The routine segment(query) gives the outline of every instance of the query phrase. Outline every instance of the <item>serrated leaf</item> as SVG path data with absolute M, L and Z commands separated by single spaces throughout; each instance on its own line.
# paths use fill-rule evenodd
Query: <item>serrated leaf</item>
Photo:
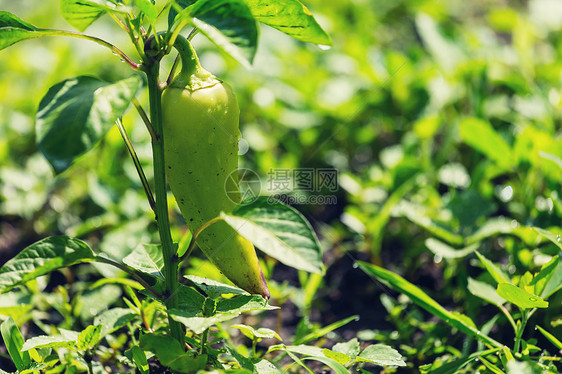
M 540 297 L 527 292 L 524 290 L 516 286 L 509 283 L 500 283 L 497 288 L 497 292 L 501 297 L 510 302 L 524 309 L 535 308 L 547 308 L 549 304 Z
M 36 139 L 39 150 L 51 164 L 57 174 L 69 168 L 76 159 L 94 147 L 114 124 L 116 120 L 124 114 L 141 85 L 141 77 L 135 76 L 113 83 L 107 83 L 92 77 L 80 76 L 63 81 L 51 87 L 41 101 L 37 112 L 36 125 Z
M 272 27 L 296 39 L 306 42 L 322 45 L 332 45 L 332 41 L 328 34 L 324 31 L 315 19 L 311 12 L 299 0 L 288 0 L 281 2 L 269 0 L 245 0 L 252 14 L 257 21 Z
M 407 366 L 403 359 L 399 352 L 392 348 L 386 345 L 382 344 L 375 344 L 367 347 L 360 353 L 356 360 L 361 361 L 370 362 L 382 366 Z
M 27 368 L 31 363 L 31 359 L 29 353 L 21 350 L 24 344 L 24 340 L 18 328 L 13 319 L 10 317 L 0 325 L 0 330 L 4 344 L 16 368 L 21 371 Z
M 474 251 L 488 272 L 494 279 L 497 283 L 510 282 L 510 279 L 508 275 L 499 268 L 499 267 L 482 255 L 477 251 Z
M 402 293 L 407 296 L 416 304 L 458 330 L 466 334 L 495 347 L 501 347 L 502 344 L 484 334 L 479 330 L 466 324 L 466 321 L 458 317 L 458 314 L 454 314 L 450 312 L 430 297 L 420 289 L 400 276 L 378 266 L 359 261 L 357 263 L 362 270 L 368 275 L 379 279 L 392 288 Z
M 83 31 L 90 25 L 105 13 L 108 12 L 125 11 L 123 10 L 119 10 L 119 6 L 114 2 L 107 0 L 61 0 L 61 13 L 68 23 L 80 31 Z
M 139 245 L 128 255 L 122 260 L 124 264 L 128 265 L 134 269 L 150 275 L 156 278 L 164 280 L 164 276 L 162 272 L 164 265 L 164 260 L 162 255 L 161 246 L 157 244 L 146 244 L 144 243 Z
M 296 210 L 274 199 L 260 197 L 250 204 L 240 205 L 229 215 L 223 213 L 222 216 L 226 222 L 255 245 L 263 252 L 285 264 L 301 270 L 316 273 L 321 273 L 323 269 L 322 260 L 322 252 L 316 235 L 307 220 Z
M 102 338 L 107 335 L 111 333 L 124 326 L 131 321 L 136 318 L 136 314 L 129 309 L 123 308 L 114 308 L 105 311 L 95 317 L 94 321 L 94 325 L 101 325 L 100 338 Z
M 460 132 L 462 140 L 469 145 L 485 155 L 489 159 L 501 166 L 507 168 L 511 166 L 513 158 L 511 156 L 512 151 L 510 146 L 506 142 L 495 130 L 490 123 L 478 118 L 464 118 L 460 124 Z
M 494 305 L 499 306 L 503 304 L 506 301 L 498 295 L 495 288 L 488 284 L 474 279 L 469 277 L 468 280 L 468 284 L 467 288 L 473 295 L 485 300 Z
M 84 262 L 89 262 L 94 260 L 94 254 L 88 245 L 80 240 L 64 236 L 54 236 L 42 240 L 31 245 L 20 252 L 17 256 L 10 260 L 0 268 L 0 289 L 2 293 L 7 292 L 15 287 L 60 268 Z

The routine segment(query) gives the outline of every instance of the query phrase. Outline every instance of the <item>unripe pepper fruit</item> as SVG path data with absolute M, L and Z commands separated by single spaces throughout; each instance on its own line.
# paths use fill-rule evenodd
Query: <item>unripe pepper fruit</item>
M 237 100 L 232 88 L 201 67 L 196 54 L 189 42 L 179 35 L 174 46 L 178 49 L 182 62 L 182 70 L 162 93 L 162 118 L 165 162 L 167 179 L 182 214 L 192 233 L 208 221 L 220 215 L 220 211 L 230 214 L 240 201 L 240 194 L 232 191 L 239 191 L 237 170 L 238 166 L 239 112 Z M 253 245 L 223 221 L 219 221 L 202 230 L 197 239 L 197 243 L 204 253 L 224 275 L 239 287 L 253 294 L 259 294 L 269 299 L 269 292 Z

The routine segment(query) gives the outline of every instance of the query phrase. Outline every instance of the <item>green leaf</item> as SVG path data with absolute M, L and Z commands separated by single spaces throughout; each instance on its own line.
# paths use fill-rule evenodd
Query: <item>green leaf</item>
M 399 352 L 392 348 L 386 345 L 382 344 L 375 344 L 367 347 L 361 352 L 357 358 L 358 363 L 362 361 L 373 363 L 382 366 L 407 366 Z
M 281 374 L 281 370 L 280 372 L 275 365 L 268 361 L 264 359 L 261 359 L 261 360 L 255 363 L 254 364 L 254 368 L 257 373 L 258 374 Z
M 442 257 L 451 259 L 464 257 L 474 252 L 479 247 L 479 243 L 476 243 L 461 249 L 456 249 L 443 242 L 433 238 L 428 238 L 425 242 L 426 247 L 433 253 Z
M 205 301 L 205 297 L 192 287 L 188 287 L 180 284 L 178 290 L 178 308 L 184 312 L 184 317 L 188 313 L 192 316 L 196 316 L 201 313 L 202 313 Z
M 116 120 L 124 114 L 141 85 L 141 80 L 139 76 L 135 76 L 113 83 L 107 83 L 92 77 L 82 76 L 63 81 L 51 87 L 41 101 L 37 112 L 36 127 L 37 144 L 40 151 L 52 165 L 56 173 L 60 173 L 70 167 L 76 158 L 93 148 L 105 134 L 114 124 Z
M 465 366 L 469 363 L 475 360 L 480 358 L 482 356 L 497 352 L 500 348 L 494 348 L 494 349 L 483 351 L 479 351 L 471 354 L 467 356 L 460 357 L 452 361 L 446 363 L 435 369 L 428 371 L 428 373 L 435 374 L 445 374 L 456 373 Z
M 24 21 L 11 13 L 4 11 L 0 11 L 0 28 L 4 28 L 9 27 L 22 29 L 30 31 L 37 31 L 38 29 L 37 27 Z
M 106 284 L 98 288 L 85 290 L 78 299 L 74 307 L 75 308 L 74 313 L 79 315 L 82 321 L 84 322 L 88 321 L 100 313 L 106 310 L 113 304 L 120 300 L 122 293 L 121 287 L 114 284 Z
M 139 245 L 128 255 L 122 260 L 123 263 L 137 270 L 157 278 L 164 280 L 164 276 L 162 272 L 164 265 L 164 260 L 162 255 L 161 246 L 157 244 L 146 244 L 144 243 Z
M 182 9 L 184 9 L 192 5 L 198 1 L 199 0 L 174 0 L 174 3 L 170 9 L 168 16 L 168 28 L 170 29 L 174 23 L 178 14 L 178 11 L 176 7 L 178 7 Z
M 338 352 L 335 352 L 331 350 L 327 349 L 323 349 L 322 353 L 323 352 L 324 356 L 330 359 L 334 360 L 343 365 L 347 364 L 348 363 L 352 360 L 352 358 L 346 354 Z
M 484 282 L 479 281 L 469 277 L 468 280 L 468 289 L 473 295 L 483 299 L 494 305 L 499 306 L 504 304 L 505 300 L 498 295 L 494 287 Z
M 262 339 L 270 339 L 275 338 L 282 341 L 281 337 L 274 331 L 270 329 L 266 328 L 260 328 L 256 330 L 252 327 L 247 325 L 238 324 L 236 325 L 232 325 L 232 327 L 239 329 L 245 336 L 252 340 L 257 338 Z
M 54 236 L 42 240 L 33 244 L 26 248 L 15 257 L 6 263 L 0 270 L 0 289 L 2 293 L 7 292 L 15 287 L 60 268 L 94 260 L 94 254 L 88 245 L 80 240 L 63 236 Z
M 497 288 L 497 292 L 501 297 L 510 302 L 524 309 L 533 308 L 547 308 L 549 304 L 540 297 L 527 292 L 524 290 L 516 286 L 509 283 L 500 283 Z
M 95 317 L 94 321 L 94 325 L 101 325 L 100 338 L 102 338 L 107 335 L 111 333 L 124 326 L 136 318 L 136 314 L 129 309 L 123 308 L 114 308 L 105 311 Z
M 150 24 L 154 24 L 158 16 L 158 13 L 154 4 L 149 0 L 135 0 L 135 4 L 143 13 L 147 18 Z
M 493 278 L 497 283 L 510 282 L 510 280 L 509 276 L 505 273 L 497 266 L 477 251 L 475 251 L 476 254 L 488 272 Z
M 495 130 L 490 123 L 478 118 L 464 118 L 460 124 L 460 132 L 462 140 L 469 145 L 485 155 L 489 159 L 501 166 L 507 168 L 511 166 L 513 160 L 511 148 Z
M 225 312 L 231 312 L 240 313 L 252 311 L 263 310 L 272 310 L 279 309 L 279 307 L 273 306 L 268 304 L 266 300 L 262 297 L 258 295 L 242 295 L 226 299 L 219 299 L 216 309 L 218 313 Z
M 235 349 L 229 346 L 227 346 L 228 351 L 235 359 L 240 365 L 240 367 L 252 373 L 256 372 L 255 371 L 255 367 L 252 361 L 253 360 L 251 360 L 240 353 Z
M 495 365 L 493 364 L 489 361 L 482 357 L 479 357 L 480 361 L 493 373 L 498 374 L 504 374 L 504 372 Z
M 18 328 L 13 319 L 10 317 L 0 325 L 0 330 L 4 344 L 13 362 L 18 370 L 25 370 L 31 363 L 31 359 L 28 352 L 21 350 L 24 344 L 24 340 Z
M 543 293 L 547 284 L 548 284 L 554 273 L 559 263 L 559 255 L 555 256 L 548 262 L 542 266 L 540 272 L 534 276 L 533 280 L 530 283 L 531 286 L 534 286 L 534 293 L 541 296 L 544 296 Z
M 406 295 L 416 304 L 453 327 L 466 334 L 493 346 L 498 347 L 502 346 L 500 343 L 489 337 L 473 327 L 466 324 L 465 320 L 448 311 L 419 288 L 407 281 L 400 276 L 378 266 L 358 261 L 357 263 L 362 270 L 368 275 L 376 278 L 387 284 L 392 288 Z
M 206 317 L 198 316 L 194 316 L 190 313 L 180 309 L 175 309 L 173 308 L 168 311 L 171 317 L 175 320 L 183 324 L 190 330 L 196 334 L 200 334 L 209 328 L 219 323 L 233 319 L 239 316 L 239 313 L 222 313 L 216 314 L 212 316 Z
M 322 45 L 332 45 L 331 37 L 321 28 L 309 10 L 299 0 L 286 0 L 282 2 L 270 0 L 245 0 L 252 14 L 257 21 L 272 27 L 296 39 L 306 42 Z
M 45 348 L 74 348 L 76 344 L 76 337 L 69 336 L 65 336 L 59 334 L 55 335 L 44 335 L 31 338 L 27 340 L 23 346 L 22 351 L 27 351 L 32 349 Z
M 136 366 L 141 374 L 149 374 L 149 366 L 145 352 L 139 347 L 139 346 L 135 345 L 125 352 L 125 355 L 132 361 L 133 361 Z
M 220 49 L 234 58 L 244 65 L 249 67 L 255 55 L 257 47 L 258 30 L 256 22 L 246 4 L 243 0 L 198 0 L 188 11 L 180 13 L 182 17 L 186 17 L 189 22 L 196 27 Z M 188 1 L 178 1 L 178 6 L 190 5 L 194 2 Z M 174 18 L 176 13 L 171 11 L 169 18 L 169 22 Z
M 196 276 L 192 275 L 188 275 L 184 277 L 184 278 L 191 282 L 193 282 L 196 287 L 206 293 L 210 298 L 216 298 L 222 295 L 229 294 L 248 294 L 247 292 L 237 287 L 233 286 L 210 279 Z
M 146 334 L 140 337 L 140 347 L 144 350 L 152 351 L 158 358 L 162 364 L 171 368 L 174 372 L 181 373 L 194 373 L 204 368 L 207 360 L 207 355 L 201 355 L 193 357 L 184 352 L 183 346 L 176 340 L 170 336 L 151 334 Z
M 560 350 L 562 350 L 562 342 L 559 340 L 553 335 L 540 326 L 537 325 L 536 328 L 554 345 Z
M 319 273 L 323 272 L 322 253 L 317 237 L 309 223 L 297 210 L 284 204 L 277 200 L 264 197 L 260 197 L 250 204 L 241 204 L 229 215 L 223 213 L 221 214 L 226 222 L 255 245 L 263 252 L 289 266 L 310 272 Z
M 101 325 L 93 326 L 95 325 L 90 325 L 80 333 L 77 339 L 76 344 L 76 349 L 80 351 L 90 350 L 96 346 L 99 342 L 101 338 L 100 334 L 102 327 Z
M 114 2 L 107 0 L 61 0 L 61 13 L 68 23 L 80 31 L 83 31 L 90 25 L 106 12 L 124 12 L 125 10 Z
M 507 364 L 507 369 L 506 374 L 544 374 L 545 372 L 539 364 L 535 362 L 527 361 L 522 361 L 510 360 Z
M 336 361 L 332 359 L 327 357 L 317 356 L 313 356 L 311 357 L 307 357 L 303 358 L 303 362 L 305 360 L 313 360 L 318 361 L 323 363 L 329 367 L 337 374 L 348 374 L 350 373 L 343 365 Z
M 360 346 L 359 342 L 357 338 L 354 338 L 347 342 L 335 344 L 332 348 L 332 351 L 345 354 L 353 359 L 354 359 L 359 355 L 360 351 Z
M 549 240 L 556 245 L 562 250 L 562 239 L 560 235 L 556 235 L 547 230 L 541 228 L 535 227 L 532 228 L 539 233 L 542 236 Z

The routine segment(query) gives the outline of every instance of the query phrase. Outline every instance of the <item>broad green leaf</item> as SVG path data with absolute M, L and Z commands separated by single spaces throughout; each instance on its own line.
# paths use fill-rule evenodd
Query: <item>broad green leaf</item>
M 56 173 L 60 173 L 70 167 L 76 158 L 93 148 L 104 135 L 114 124 L 116 120 L 124 114 L 141 85 L 141 80 L 139 76 L 135 76 L 113 83 L 107 83 L 92 77 L 82 76 L 68 79 L 51 87 L 39 104 L 36 121 L 36 139 L 39 150 L 52 165 Z
M 322 45 L 332 45 L 332 41 L 328 34 L 324 31 L 315 19 L 310 11 L 299 0 L 286 0 L 282 2 L 271 0 L 245 0 L 252 14 L 257 21 L 272 27 L 296 39 L 306 42 Z
M 58 335 L 44 335 L 31 338 L 26 341 L 23 346 L 22 351 L 28 351 L 32 349 L 45 348 L 73 348 L 76 344 L 76 340 L 71 337 L 61 335 L 57 334 Z
M 361 352 L 357 358 L 357 361 L 362 362 L 360 361 L 370 362 L 382 366 L 407 366 L 399 352 L 392 348 L 386 345 L 382 344 L 375 344 L 367 347 Z
M 289 266 L 310 272 L 319 273 L 323 272 L 322 257 L 322 252 L 316 235 L 307 220 L 296 210 L 274 199 L 260 197 L 250 204 L 240 205 L 229 215 L 222 213 L 222 216 L 226 222 L 255 245 L 263 252 Z
M 300 345 L 285 346 L 284 349 L 291 352 L 310 356 L 322 356 L 323 354 L 323 349 L 319 347 L 300 344 Z
M 234 58 L 244 65 L 249 67 L 255 55 L 257 47 L 258 30 L 256 22 L 246 4 L 243 0 L 200 0 L 194 3 L 192 7 L 181 13 L 181 16 L 186 18 L 192 25 L 196 27 L 220 49 Z M 188 1 L 178 1 L 177 3 L 182 7 L 191 5 L 194 2 Z M 175 18 L 176 11 L 174 9 L 169 16 L 169 22 Z
M 324 336 L 330 332 L 347 324 L 353 321 L 357 320 L 358 316 L 354 315 L 333 323 L 329 325 L 313 331 L 303 336 L 297 337 L 295 339 L 294 344 L 304 344 L 316 339 L 320 338 Z
M 161 246 L 157 244 L 146 244 L 144 243 L 139 245 L 128 255 L 122 260 L 124 264 L 128 265 L 134 269 L 150 275 L 157 278 L 164 280 L 164 276 L 162 272 L 164 265 L 164 260 L 162 255 Z
M 497 292 L 501 297 L 510 302 L 524 309 L 535 308 L 548 308 L 548 302 L 544 301 L 541 297 L 531 294 L 520 288 L 516 286 L 509 283 L 500 283 L 497 288 Z
M 219 299 L 216 309 L 218 313 L 225 312 L 233 312 L 240 313 L 258 310 L 272 310 L 279 309 L 279 307 L 269 305 L 265 299 L 258 295 L 242 295 L 226 299 Z
M 22 324 L 31 318 L 29 311 L 33 310 L 33 305 L 31 303 L 31 295 L 21 292 L 12 292 L 0 295 L 0 316 L 12 317 L 18 326 Z
M 547 299 L 556 292 L 562 288 L 562 261 L 559 261 L 544 289 L 541 295 L 543 298 Z
M 4 293 L 28 281 L 49 273 L 60 268 L 84 262 L 89 262 L 94 260 L 94 254 L 88 245 L 80 240 L 64 236 L 54 236 L 42 240 L 31 245 L 23 250 L 15 257 L 7 262 L 0 270 L 0 291 Z
M 130 360 L 134 362 L 141 374 L 149 374 L 149 366 L 145 352 L 138 346 L 134 345 L 132 348 L 125 352 L 125 354 Z
M 251 360 L 240 353 L 235 349 L 229 346 L 227 346 L 228 351 L 235 359 L 240 365 L 241 368 L 246 370 L 251 373 L 255 373 L 255 367 L 252 361 L 253 360 Z
M 140 337 L 140 347 L 144 350 L 152 351 L 159 359 L 162 364 L 171 368 L 174 372 L 181 373 L 195 373 L 199 370 L 204 369 L 207 359 L 207 355 L 200 355 L 193 357 L 184 352 L 182 345 L 176 340 L 170 336 L 150 334 L 146 334 Z
M 442 257 L 451 259 L 456 258 L 461 258 L 466 256 L 474 252 L 479 247 L 479 243 L 476 243 L 461 249 L 456 249 L 443 242 L 433 238 L 428 238 L 425 242 L 426 247 L 433 253 Z
M 407 281 L 400 276 L 378 266 L 359 261 L 357 263 L 361 269 L 369 275 L 378 279 L 389 285 L 392 288 L 406 295 L 416 304 L 424 309 L 460 331 L 479 340 L 496 347 L 500 347 L 502 344 L 484 334 L 480 331 L 466 324 L 463 319 L 458 318 L 458 316 L 448 311 L 419 288 Z
M 536 328 L 554 345 L 560 350 L 562 350 L 562 342 L 553 335 L 544 329 L 540 326 L 537 325 Z
M 493 161 L 497 164 L 506 168 L 510 167 L 512 163 L 511 148 L 495 130 L 489 122 L 476 118 L 464 118 L 460 124 L 460 132 L 462 140 L 469 145 L 485 155 L 489 159 Z
M 178 308 L 182 310 L 185 316 L 188 312 L 192 316 L 196 316 L 200 313 L 202 313 L 205 301 L 205 297 L 192 287 L 188 287 L 180 284 L 178 290 Z
M 507 282 L 511 282 L 509 276 L 505 273 L 496 265 L 489 260 L 478 252 L 479 251 L 475 251 L 475 252 L 482 263 L 485 267 L 488 272 L 494 279 L 497 283 Z
M 534 293 L 540 296 L 544 296 L 543 293 L 546 286 L 552 277 L 559 263 L 559 255 L 555 256 L 548 262 L 542 266 L 540 272 L 534 276 L 533 280 L 530 283 L 531 286 L 534 286 Z
M 321 362 L 329 367 L 337 374 L 350 374 L 350 370 L 349 372 L 343 365 L 336 361 L 330 358 L 321 356 L 310 356 L 312 357 L 307 357 L 303 358 L 303 361 L 308 360 L 313 360 Z
M 347 342 L 335 344 L 332 348 L 332 351 L 342 353 L 354 359 L 359 355 L 360 351 L 360 346 L 359 342 L 357 338 L 354 338 Z
M 21 351 L 24 344 L 24 340 L 17 326 L 11 316 L 0 325 L 0 330 L 4 345 L 17 369 L 21 371 L 27 368 L 31 363 L 31 359 L 29 353 L 26 351 Z
M 232 327 L 239 329 L 245 336 L 252 340 L 256 338 L 263 339 L 270 339 L 275 338 L 282 341 L 281 337 L 274 331 L 270 329 L 266 328 L 261 328 L 257 329 L 257 330 L 250 326 L 241 324 L 232 325 Z
M 189 281 L 194 283 L 197 287 L 199 289 L 206 293 L 210 298 L 216 298 L 222 295 L 227 294 L 248 294 L 247 292 L 235 286 L 233 286 L 210 279 L 196 276 L 192 275 L 188 275 L 184 277 Z
M 174 3 L 170 9 L 169 13 L 168 14 L 168 28 L 170 29 L 174 23 L 178 14 L 178 8 L 184 9 L 194 4 L 198 0 L 174 0 Z
M 494 305 L 499 306 L 504 304 L 505 300 L 498 295 L 494 287 L 484 282 L 479 281 L 469 277 L 468 280 L 468 289 L 473 295 L 483 299 Z
M 100 338 L 102 338 L 107 335 L 111 333 L 124 326 L 136 318 L 136 314 L 132 313 L 130 309 L 122 308 L 114 308 L 105 311 L 95 317 L 94 322 L 95 325 L 101 325 Z
M 116 3 L 109 0 L 61 0 L 61 13 L 68 23 L 80 31 L 83 31 L 90 25 L 106 12 L 122 12 L 126 10 L 120 8 Z
M 542 236 L 549 240 L 556 245 L 562 250 L 562 239 L 560 235 L 556 235 L 547 230 L 541 228 L 535 227 L 532 228 L 536 231 Z

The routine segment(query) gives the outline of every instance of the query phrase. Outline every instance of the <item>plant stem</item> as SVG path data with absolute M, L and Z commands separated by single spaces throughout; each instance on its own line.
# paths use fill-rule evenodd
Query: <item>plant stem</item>
M 150 187 L 137 155 L 132 144 L 120 117 L 116 122 L 120 133 L 126 145 L 126 147 L 133 161 L 138 174 L 146 194 L 150 206 L 153 211 L 155 211 L 155 203 Z
M 151 123 L 146 113 L 139 102 L 136 98 L 133 98 L 132 102 L 144 123 L 151 136 L 151 139 L 155 139 L 156 135 Z
M 162 296 L 155 290 L 143 279 L 131 269 L 127 266 L 123 264 L 119 263 L 107 258 L 99 256 L 96 256 L 96 261 L 102 263 L 108 264 L 116 267 L 124 271 L 130 275 L 144 287 L 148 291 L 156 298 L 161 301 Z
M 201 232 L 208 227 L 217 222 L 223 220 L 223 218 L 219 216 L 218 216 L 206 222 L 202 225 L 194 232 L 190 243 L 187 250 L 186 251 L 179 259 L 179 263 L 183 262 L 187 257 L 189 257 L 195 247 L 196 243 L 196 240 Z
M 178 307 L 178 296 L 177 292 L 178 280 L 178 263 L 171 236 L 168 212 L 166 181 L 165 177 L 164 140 L 162 133 L 162 120 L 161 91 L 159 85 L 159 71 L 160 65 L 159 61 L 153 61 L 146 69 L 148 81 L 150 112 L 150 119 L 156 135 L 152 142 L 156 204 L 156 219 L 163 253 L 164 265 L 163 271 L 165 277 L 166 295 L 165 305 L 169 309 Z M 171 335 L 184 347 L 184 334 L 180 324 L 169 316 L 168 319 Z
M 514 352 L 517 353 L 519 352 L 520 344 L 522 335 L 528 320 L 528 315 L 526 310 L 522 310 L 521 313 L 521 319 L 520 323 L 519 328 L 516 333 L 514 349 Z

